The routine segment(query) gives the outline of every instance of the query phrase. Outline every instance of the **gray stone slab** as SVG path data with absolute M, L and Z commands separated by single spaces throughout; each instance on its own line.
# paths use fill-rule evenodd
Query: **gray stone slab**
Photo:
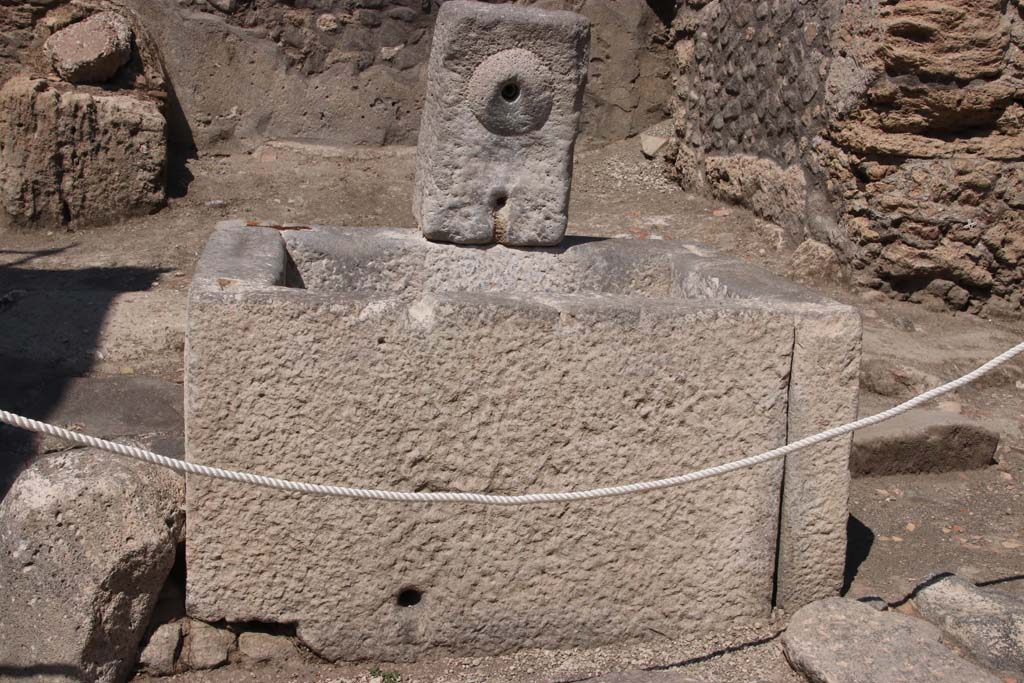
M 965 660 L 941 643 L 942 634 L 939 629 L 925 621 L 898 612 L 880 612 L 863 603 L 837 598 L 829 598 L 805 606 L 795 614 L 782 640 L 785 653 L 792 666 L 813 683 L 882 683 L 999 683 L 999 679 Z
M 923 617 L 936 625 L 951 639 L 963 648 L 981 664 L 1024 678 L 1024 597 L 988 588 L 983 589 L 957 576 L 948 576 L 920 590 L 914 597 L 914 603 Z
M 498 243 L 522 246 L 552 245 L 560 243 L 565 232 L 572 175 L 574 141 L 578 131 L 587 71 L 590 33 L 587 18 L 570 12 L 452 0 L 441 7 L 434 32 L 420 133 L 413 211 L 426 238 L 465 244 Z
M 790 287 L 750 268 L 743 278 L 713 276 L 705 267 L 713 258 L 691 244 L 572 238 L 556 248 L 525 250 L 435 244 L 408 230 L 325 228 L 287 232 L 225 224 L 204 255 L 191 292 L 187 365 L 186 420 L 189 460 L 291 478 L 377 488 L 515 493 L 580 489 L 667 476 L 728 461 L 785 443 L 796 401 L 819 401 L 814 392 L 794 392 L 793 382 L 841 387 L 827 410 L 803 412 L 806 430 L 856 407 L 842 404 L 848 373 L 855 388 L 856 369 L 806 361 L 795 381 L 793 349 L 800 335 L 854 364 L 860 327 L 851 309 L 813 297 L 787 297 Z M 269 491 L 190 477 L 187 611 L 199 619 L 293 623 L 303 643 L 328 659 L 411 659 L 425 654 L 493 654 L 526 647 L 572 647 L 710 629 L 767 618 L 772 608 L 784 463 L 773 462 L 682 488 L 631 497 L 526 508 L 361 503 Z M 814 561 L 842 563 L 846 527 L 833 524 L 847 497 L 846 450 L 839 444 L 824 470 L 807 469 L 800 484 L 814 500 L 787 513 L 794 567 Z M 270 263 L 249 282 L 216 277 L 224 245 L 253 233 L 282 241 L 303 289 L 262 284 L 282 266 Z M 795 573 L 788 585 L 801 596 L 839 588 L 831 578 Z

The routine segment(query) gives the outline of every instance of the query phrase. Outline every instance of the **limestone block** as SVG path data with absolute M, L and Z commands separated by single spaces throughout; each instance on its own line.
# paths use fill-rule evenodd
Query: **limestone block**
M 453 0 L 442 5 L 435 28 L 418 149 L 414 212 L 424 235 L 432 240 L 469 244 L 498 243 L 521 246 L 556 245 L 565 233 L 572 172 L 574 143 L 578 131 L 589 52 L 589 23 L 584 17 L 568 12 Z
M 56 32 L 45 41 L 44 48 L 56 72 L 65 80 L 71 83 L 98 83 L 110 80 L 129 60 L 132 54 L 133 34 L 129 20 L 115 12 L 101 12 Z
M 163 205 L 165 199 L 166 123 L 156 101 L 135 95 L 74 88 L 63 84 L 19 77 L 10 80 L 0 91 L 0 227 L 47 228 L 101 224 L 129 216 L 149 213 Z
M 11 671 L 32 672 L 45 663 L 48 680 L 121 683 L 135 666 L 137 650 L 160 590 L 174 562 L 176 546 L 183 522 L 181 478 L 166 470 L 88 449 L 68 451 L 38 460 L 22 473 L 0 505 L 0 583 L 3 587 L 0 615 L 0 677 Z
M 189 460 L 289 478 L 410 491 L 454 490 L 499 493 L 573 490 L 667 476 L 727 461 L 783 444 L 794 424 L 807 431 L 855 410 L 859 322 L 854 312 L 755 270 L 676 242 L 571 239 L 550 249 L 451 248 L 406 230 L 325 228 L 281 232 L 232 223 L 215 230 L 192 285 L 188 334 L 186 425 Z M 411 660 L 423 654 L 493 654 L 521 648 L 581 646 L 719 628 L 768 617 L 772 607 L 784 466 L 775 461 L 686 487 L 633 497 L 523 508 L 365 503 L 263 490 L 195 477 L 188 480 L 189 524 L 187 610 L 195 619 L 292 623 L 304 644 L 328 659 Z M 796 471 L 809 501 L 786 511 L 794 566 L 825 562 L 824 576 L 793 573 L 793 593 L 839 589 L 830 572 L 844 557 L 847 480 L 847 442 L 825 450 L 826 464 Z

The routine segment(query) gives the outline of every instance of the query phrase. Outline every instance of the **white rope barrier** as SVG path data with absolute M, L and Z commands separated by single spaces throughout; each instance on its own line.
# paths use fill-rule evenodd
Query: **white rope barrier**
M 0 410 L 0 421 L 19 428 L 60 438 L 78 444 L 108 451 L 180 472 L 286 491 L 359 499 L 400 502 L 464 503 L 505 506 L 571 502 L 640 493 L 679 486 L 763 463 L 814 445 L 893 418 L 937 397 L 955 390 L 975 380 L 1024 352 L 1024 341 L 962 377 L 935 388 L 883 412 L 807 437 L 786 445 L 732 462 L 668 478 L 579 491 L 514 495 L 496 495 L 460 492 L 410 492 L 357 488 L 300 482 L 208 466 L 164 456 L 136 447 L 100 439 Z

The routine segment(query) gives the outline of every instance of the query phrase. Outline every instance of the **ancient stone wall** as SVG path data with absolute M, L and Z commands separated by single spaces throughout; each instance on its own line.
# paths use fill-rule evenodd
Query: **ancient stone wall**
M 832 246 L 858 282 L 902 298 L 976 311 L 1020 312 L 1024 273 L 1020 261 L 1024 253 L 1024 139 L 1021 135 L 1024 95 L 1024 13 L 1018 0 L 978 0 L 777 0 L 752 3 L 741 0 L 688 0 L 673 25 L 678 68 L 675 118 L 679 141 L 674 168 L 683 185 L 740 203 L 785 227 L 795 243 L 810 238 Z
M 137 13 L 159 49 L 172 88 L 169 115 L 173 142 L 205 148 L 218 146 L 250 149 L 267 139 L 302 138 L 337 144 L 416 144 L 433 23 L 440 0 L 111 0 Z M 524 0 L 526 4 L 579 11 L 589 17 L 594 25 L 590 79 L 583 121 L 584 139 L 591 141 L 618 139 L 635 134 L 669 114 L 671 55 L 664 43 L 657 41 L 667 27 L 645 0 Z M 54 14 L 99 4 L 97 0 L 0 0 L 0 84 L 18 71 L 43 76 L 36 47 L 49 33 Z

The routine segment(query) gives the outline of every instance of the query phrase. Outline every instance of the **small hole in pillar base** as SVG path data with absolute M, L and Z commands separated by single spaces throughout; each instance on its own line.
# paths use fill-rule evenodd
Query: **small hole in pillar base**
M 503 195 L 498 195 L 494 200 L 494 207 L 496 210 L 500 210 L 505 207 L 508 197 Z
M 508 82 L 502 86 L 501 93 L 501 97 L 508 102 L 513 102 L 520 96 L 520 89 L 518 84 L 514 82 Z
M 397 604 L 402 607 L 408 607 L 416 605 L 421 601 L 423 596 L 422 592 L 415 588 L 405 588 L 398 593 L 397 598 Z

